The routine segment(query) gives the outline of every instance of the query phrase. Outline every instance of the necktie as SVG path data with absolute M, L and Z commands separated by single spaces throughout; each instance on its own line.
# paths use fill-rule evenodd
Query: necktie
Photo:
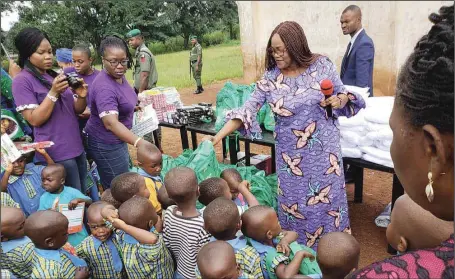
M 351 46 L 351 42 L 349 42 L 349 43 L 346 50 L 345 54 L 343 58 L 341 70 L 340 77 L 342 78 L 344 75 L 344 73 L 347 67 L 347 63 L 349 51 Z
M 123 266 L 122 261 L 116 246 L 115 245 L 112 240 L 113 239 L 108 239 L 106 242 L 110 250 L 112 257 L 115 271 L 118 272 L 122 271 Z

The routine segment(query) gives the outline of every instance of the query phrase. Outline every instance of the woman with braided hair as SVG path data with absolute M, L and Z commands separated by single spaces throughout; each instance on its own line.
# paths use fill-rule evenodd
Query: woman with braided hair
M 329 232 L 342 231 L 350 232 L 350 226 L 344 178 L 337 116 L 352 116 L 366 105 L 361 96 L 349 93 L 344 87 L 334 65 L 327 57 L 311 52 L 302 27 L 296 22 L 287 21 L 278 25 L 272 33 L 268 41 L 265 63 L 266 72 L 256 85 L 256 89 L 242 108 L 227 113 L 228 121 L 215 137 L 208 137 L 215 145 L 223 138 L 239 128 L 250 138 L 255 139 L 261 136 L 261 129 L 256 121 L 256 113 L 266 101 L 271 107 L 276 119 L 275 135 L 276 143 L 276 166 L 278 178 L 278 216 L 283 229 L 298 232 L 300 243 L 316 250 L 320 237 Z M 321 82 L 327 79 L 333 82 L 333 94 L 326 100 L 321 90 Z M 333 117 L 329 117 L 326 108 L 327 104 L 333 108 Z
M 393 132 L 393 141 L 391 147 L 391 154 L 396 173 L 406 192 L 414 201 L 437 217 L 449 221 L 453 221 L 454 215 L 454 56 L 454 5 L 441 7 L 438 14 L 432 13 L 429 18 L 434 24 L 428 33 L 419 40 L 414 49 L 402 68 L 398 78 L 395 103 L 389 122 Z M 424 249 L 410 252 L 375 263 L 355 273 L 351 278 L 454 278 L 454 235 L 437 247 L 430 249 Z
M 132 58 L 127 45 L 124 40 L 116 36 L 107 36 L 101 42 L 99 51 L 102 59 L 104 69 L 98 74 L 92 84 L 92 89 L 90 90 L 91 114 L 84 130 L 84 135 L 86 143 L 86 149 L 89 156 L 96 162 L 98 171 L 100 176 L 101 183 L 105 189 L 109 188 L 113 178 L 121 174 L 129 171 L 129 154 L 127 144 L 128 143 L 138 148 L 138 153 L 147 152 L 154 146 L 150 143 L 137 136 L 130 131 L 132 127 L 134 110 L 137 103 L 137 95 L 124 76 L 126 71 L 131 65 Z

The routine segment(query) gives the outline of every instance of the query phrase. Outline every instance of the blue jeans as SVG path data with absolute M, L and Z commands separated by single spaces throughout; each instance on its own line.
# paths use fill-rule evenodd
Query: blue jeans
M 104 189 L 110 188 L 111 182 L 116 176 L 129 171 L 129 157 L 128 148 L 126 143 L 112 144 L 107 144 L 96 138 L 84 132 L 84 139 L 86 146 L 86 150 L 89 156 L 95 161 L 100 178 L 101 183 Z
M 65 167 L 66 173 L 66 178 L 65 185 L 72 187 L 80 191 L 85 194 L 86 190 L 87 168 L 87 164 L 86 155 L 84 151 L 82 154 L 74 158 L 66 160 L 55 162 L 61 164 Z

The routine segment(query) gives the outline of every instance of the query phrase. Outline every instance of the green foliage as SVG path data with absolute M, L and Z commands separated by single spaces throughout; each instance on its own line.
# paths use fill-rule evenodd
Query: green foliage
M 54 49 L 63 47 L 72 48 L 76 42 L 83 41 L 90 43 L 97 49 L 103 37 L 110 34 L 117 34 L 123 37 L 131 28 L 140 28 L 144 34 L 147 42 L 154 42 L 151 46 L 152 52 L 159 53 L 184 50 L 189 48 L 189 35 L 194 34 L 200 37 L 204 34 L 219 30 L 229 34 L 229 39 L 236 38 L 234 28 L 238 23 L 237 6 L 234 1 L 189 1 L 143 0 L 139 1 L 123 0 L 115 0 L 39 1 L 30 1 L 28 6 L 16 1 L 14 5 L 1 3 L 7 9 L 17 9 L 19 16 L 19 20 L 6 35 L 5 42 L 9 50 L 14 51 L 14 38 L 19 31 L 26 27 L 33 26 L 45 31 L 49 36 Z M 221 36 L 211 38 L 215 35 L 209 35 L 208 45 L 219 43 Z
M 162 42 L 152 42 L 148 44 L 148 47 L 154 55 L 175 52 L 184 50 L 184 42 L 183 44 L 184 39 L 181 37 L 172 37 L 167 39 L 164 43 Z
M 209 46 L 218 45 L 224 43 L 226 39 L 226 34 L 221 31 L 217 31 L 203 35 L 202 40 L 203 45 L 205 46 Z

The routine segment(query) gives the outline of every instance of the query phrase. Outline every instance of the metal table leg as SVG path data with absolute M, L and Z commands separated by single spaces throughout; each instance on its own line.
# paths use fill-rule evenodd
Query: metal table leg
M 223 161 L 227 158 L 226 142 L 226 138 L 225 138 L 223 139 L 222 140 L 222 147 Z
M 229 148 L 230 160 L 230 164 L 234 164 L 233 165 L 237 164 L 237 157 L 236 140 L 236 136 L 234 135 L 230 135 L 228 136 L 229 144 Z
M 195 131 L 191 131 L 191 135 L 192 143 L 193 150 L 196 150 L 198 145 L 197 140 L 197 135 Z
M 364 173 L 364 169 L 360 167 L 352 165 L 350 165 L 350 169 L 352 169 L 352 173 L 354 177 L 355 189 L 354 198 L 354 202 L 357 203 L 362 203 L 363 199 L 363 183 Z
M 251 154 L 250 147 L 250 142 L 251 141 L 247 140 L 245 142 L 245 164 L 246 166 L 250 166 L 251 162 L 250 161 Z
M 181 140 L 182 144 L 182 149 L 184 150 L 189 148 L 189 143 L 188 138 L 187 131 L 185 126 L 181 126 L 180 131 Z

